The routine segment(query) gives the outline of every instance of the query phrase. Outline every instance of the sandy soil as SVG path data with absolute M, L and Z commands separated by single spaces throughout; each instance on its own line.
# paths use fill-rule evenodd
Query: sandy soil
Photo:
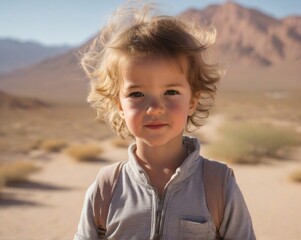
M 100 161 L 96 163 L 76 163 L 64 154 L 57 154 L 47 155 L 37 152 L 33 157 L 43 170 L 32 175 L 29 182 L 4 188 L 1 195 L 0 204 L 0 240 L 7 240 L 21 239 L 26 240 L 63 240 L 72 239 L 77 226 L 86 189 L 94 179 L 100 167 L 114 161 L 127 159 L 127 150 L 113 147 L 110 141 L 104 141 L 99 144 L 106 150 L 101 157 L 108 161 Z M 245 166 L 233 165 L 237 180 L 244 195 L 253 219 L 254 227 L 259 240 L 281 240 L 285 239 L 296 240 L 301 238 L 301 223 L 300 219 L 301 205 L 301 185 L 290 181 L 288 176 L 296 167 L 300 167 L 300 161 L 287 160 L 280 162 L 273 161 L 269 164 L 254 166 Z M 220 120 L 216 119 L 211 126 L 216 126 Z M 208 132 L 213 131 L 208 128 Z
M 7 187 L 2 191 L 0 203 L 0 223 L 1 221 L 0 236 L 0 240 L 13 240 L 17 239 L 30 240 L 47 240 L 72 239 L 75 232 L 79 218 L 85 192 L 87 188 L 95 178 L 100 167 L 113 161 L 122 160 L 120 156 L 126 157 L 127 150 L 122 148 L 111 150 L 111 143 L 108 141 L 101 144 L 106 151 L 102 156 L 103 159 L 110 159 L 110 162 L 102 161 L 94 163 L 77 163 L 64 154 L 42 155 L 36 156 L 37 160 L 42 167 L 42 171 L 32 175 L 29 182 L 13 186 Z
M 243 193 L 251 214 L 256 234 L 259 240 L 281 240 L 285 239 L 296 240 L 300 239 L 301 233 L 301 223 L 300 219 L 301 207 L 301 185 L 296 183 L 292 183 L 288 177 L 291 172 L 298 167 L 300 168 L 300 163 L 296 162 L 289 162 L 287 163 L 277 163 L 272 165 L 258 166 L 232 166 L 235 172 L 238 184 L 239 184 Z

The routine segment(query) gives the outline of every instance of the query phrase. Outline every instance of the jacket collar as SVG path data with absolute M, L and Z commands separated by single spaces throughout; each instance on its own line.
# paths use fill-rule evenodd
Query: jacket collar
M 183 136 L 183 143 L 187 150 L 189 155 L 183 162 L 176 170 L 174 174 L 171 178 L 173 181 L 173 183 L 178 183 L 176 182 L 182 181 L 192 175 L 198 168 L 196 167 L 200 160 L 199 156 L 200 152 L 200 144 L 197 138 L 192 137 L 188 136 Z M 150 186 L 150 181 L 148 176 L 144 170 L 139 164 L 134 153 L 136 149 L 136 144 L 134 143 L 129 146 L 128 150 L 129 160 L 129 167 L 131 172 L 136 180 L 140 183 L 144 185 Z

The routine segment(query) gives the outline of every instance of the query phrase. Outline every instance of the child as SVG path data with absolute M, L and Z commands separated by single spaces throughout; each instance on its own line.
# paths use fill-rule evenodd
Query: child
M 218 228 L 207 206 L 203 173 L 204 161 L 209 161 L 199 156 L 200 146 L 196 138 L 183 136 L 184 129 L 201 126 L 203 119 L 207 117 L 220 76 L 218 67 L 204 63 L 203 53 L 214 40 L 215 32 L 205 30 L 176 18 L 167 16 L 153 16 L 150 5 L 145 5 L 140 11 L 129 8 L 120 10 L 92 44 L 89 51 L 83 56 L 82 64 L 91 80 L 91 91 L 88 99 L 96 109 L 98 114 L 116 133 L 125 138 L 132 137 L 136 142 L 129 147 L 129 160 L 121 165 L 114 188 L 110 186 L 108 191 L 99 187 L 105 188 L 109 185 L 101 180 L 105 172 L 113 176 L 114 172 L 108 171 L 108 167 L 103 168 L 94 183 L 88 189 L 78 229 L 74 239 L 112 239 L 125 240 L 168 239 L 172 240 L 181 239 L 227 239 L 248 240 L 255 239 L 251 219 L 242 195 L 232 175 L 226 182 L 226 200 L 221 224 Z M 105 215 L 102 229 L 98 229 L 99 210 L 101 215 Z M 110 200 L 105 203 L 106 197 Z

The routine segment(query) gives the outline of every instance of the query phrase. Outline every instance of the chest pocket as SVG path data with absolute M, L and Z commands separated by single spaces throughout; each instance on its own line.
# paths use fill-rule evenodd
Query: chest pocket
M 202 218 L 202 220 L 196 220 L 198 221 L 193 220 L 189 220 L 186 218 L 184 219 L 180 219 L 179 225 L 179 239 L 182 240 L 214 240 L 215 238 L 215 234 L 212 228 L 212 224 L 210 218 Z

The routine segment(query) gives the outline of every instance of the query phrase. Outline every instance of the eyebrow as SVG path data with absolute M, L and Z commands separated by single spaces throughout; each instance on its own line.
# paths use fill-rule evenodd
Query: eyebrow
M 126 88 L 129 90 L 143 87 L 143 85 L 141 85 L 129 84 Z M 167 84 L 163 86 L 169 88 L 174 87 L 181 87 L 184 85 L 176 83 L 171 83 L 173 84 Z
M 126 85 L 126 89 L 131 90 L 132 89 L 139 88 L 142 86 L 138 85 L 130 84 L 127 86 Z
M 180 87 L 184 86 L 181 84 L 176 83 L 178 84 L 168 84 L 164 86 L 166 87 Z

